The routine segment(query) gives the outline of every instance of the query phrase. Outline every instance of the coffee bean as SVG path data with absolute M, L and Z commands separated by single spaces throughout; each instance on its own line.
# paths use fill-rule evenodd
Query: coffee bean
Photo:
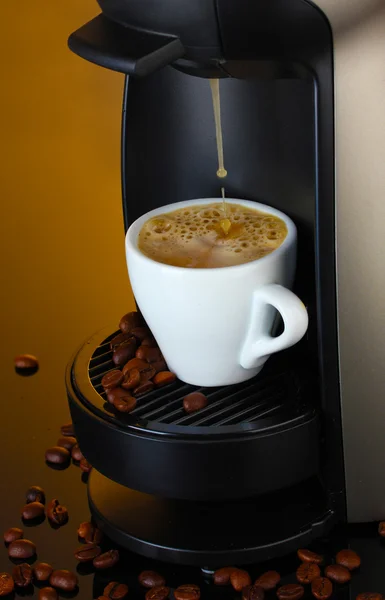
M 114 403 L 117 399 L 126 398 L 126 397 L 131 398 L 131 396 L 130 392 L 120 387 L 111 390 L 107 392 L 107 399 L 109 403 L 114 404 Z
M 47 506 L 47 517 L 53 524 L 61 526 L 68 522 L 68 511 L 66 507 L 61 505 L 57 499 L 53 499 Z
M 141 345 L 144 346 L 154 347 L 158 347 L 156 340 L 151 336 L 149 336 L 142 340 Z
M 86 543 L 92 543 L 99 544 L 103 538 L 103 534 L 93 523 L 89 522 L 82 522 L 79 526 L 77 533 L 80 538 L 84 539 Z
M 300 549 L 296 552 L 301 561 L 305 562 L 309 562 L 313 563 L 320 564 L 324 561 L 322 556 L 311 551 L 306 549 Z
M 133 336 L 132 335 L 131 333 L 121 333 L 117 335 L 110 341 L 110 349 L 113 351 L 119 346 Z
M 237 569 L 234 567 L 224 567 L 220 569 L 219 568 L 216 572 L 215 570 L 213 578 L 214 585 L 221 586 L 225 586 L 230 584 L 230 578 L 232 571 Z
M 41 487 L 37 486 L 32 486 L 27 490 L 26 495 L 26 503 L 39 502 L 42 504 L 45 504 L 45 493 L 43 489 Z
M 15 566 L 12 571 L 12 575 L 15 585 L 19 587 L 25 587 L 31 584 L 33 577 L 33 570 L 31 566 L 27 563 L 22 563 L 22 564 Z
M 207 397 L 203 394 L 199 392 L 192 392 L 185 397 L 183 401 L 183 406 L 186 413 L 190 414 L 196 411 L 198 411 L 206 407 L 208 403 Z
M 149 368 L 149 364 L 148 362 L 137 358 L 132 358 L 134 359 L 129 360 L 124 366 L 122 370 L 124 377 L 133 369 L 137 369 L 140 372 Z
M 245 587 L 244 587 L 242 591 L 242 600 L 264 600 L 265 594 L 265 593 L 262 587 L 254 585 L 250 585 Z
M 160 361 L 152 362 L 151 365 L 155 370 L 157 374 L 158 373 L 163 371 L 167 371 L 168 368 L 166 362 L 163 360 Z
M 80 462 L 81 459 L 84 458 L 84 457 L 80 449 L 79 444 L 77 444 L 72 448 L 71 455 L 74 461 Z
M 130 333 L 134 336 L 139 343 L 140 343 L 147 338 L 150 338 L 151 334 L 150 330 L 146 327 L 136 327 L 132 329 Z
M 155 363 L 159 361 L 163 360 L 163 356 L 159 348 L 154 348 L 147 346 L 140 346 L 136 351 L 135 356 L 139 359 L 147 361 L 149 363 Z
M 86 473 L 89 473 L 92 469 L 92 465 L 84 458 L 83 457 L 80 461 L 79 465 L 81 470 Z
M 116 366 L 122 366 L 129 360 L 135 356 L 137 345 L 136 339 L 134 337 L 130 337 L 121 344 L 114 349 L 112 359 Z
M 345 567 L 351 571 L 358 568 L 361 564 L 361 560 L 359 556 L 356 552 L 352 550 L 346 549 L 347 550 L 342 550 L 336 554 L 336 563 Z
M 303 596 L 305 591 L 303 586 L 299 584 L 287 584 L 280 587 L 277 591 L 277 597 L 281 600 L 300 600 Z
M 41 589 L 40 588 L 38 596 L 38 600 L 58 600 L 59 597 L 57 592 L 54 588 L 50 587 L 45 587 Z
M 69 437 L 63 437 L 59 438 L 56 445 L 60 447 L 66 448 L 69 451 L 71 451 L 73 447 L 77 444 L 77 441 L 75 437 L 67 436 Z
M 175 600 L 199 600 L 200 596 L 200 589 L 198 585 L 192 584 L 185 584 L 178 587 L 174 592 Z
M 110 582 L 105 588 L 103 593 L 104 597 L 110 598 L 112 600 L 122 600 L 128 593 L 128 589 L 127 585 L 116 582 Z
M 70 458 L 70 452 L 66 449 L 62 447 L 57 446 L 47 449 L 45 453 L 45 458 L 47 462 L 54 464 L 59 464 L 61 465 L 69 462 Z
M 256 579 L 255 585 L 262 587 L 265 591 L 269 591 L 274 589 L 279 583 L 281 579 L 280 574 L 276 571 L 271 570 L 271 571 L 266 572 Z
M 315 579 L 320 577 L 321 573 L 319 566 L 316 563 L 304 562 L 298 567 L 296 574 L 297 579 L 300 583 L 305 584 L 309 584 Z
M 357 595 L 356 600 L 383 600 L 384 596 L 380 593 L 376 593 L 370 592 L 372 593 L 366 592 L 364 592 Z
M 5 596 L 13 592 L 14 587 L 14 583 L 13 579 L 10 574 L 6 573 L 7 572 L 4 572 L 0 573 L 0 597 Z
M 101 383 L 105 391 L 109 391 L 115 388 L 120 386 L 124 379 L 123 373 L 119 370 L 112 370 L 102 377 Z
M 148 588 L 158 587 L 165 586 L 165 578 L 160 574 L 154 571 L 148 570 L 140 573 L 138 578 L 139 582 L 143 587 Z
M 170 590 L 168 587 L 164 586 L 159 586 L 161 587 L 155 587 L 147 591 L 145 595 L 145 599 L 148 600 L 165 600 L 169 597 Z
M 32 541 L 25 539 L 20 539 L 11 543 L 8 548 L 8 553 L 9 557 L 13 558 L 24 559 L 29 558 L 35 555 L 36 551 L 36 546 Z
M 119 560 L 119 550 L 110 550 L 100 555 L 93 560 L 93 564 L 95 568 L 100 569 L 106 569 L 111 567 L 115 565 Z
M 38 360 L 34 355 L 28 354 L 23 354 L 16 356 L 14 360 L 15 366 L 16 368 L 21 369 L 34 369 L 38 368 L 39 364 Z
M 351 578 L 351 574 L 349 570 L 341 565 L 330 565 L 325 568 L 325 576 L 334 582 L 342 584 L 348 582 Z
M 146 381 L 142 383 L 141 382 L 139 386 L 133 390 L 133 394 L 137 397 L 141 396 L 150 392 L 154 389 L 154 385 L 152 381 Z
M 74 553 L 75 558 L 80 562 L 88 562 L 92 560 L 101 554 L 101 548 L 96 544 L 92 543 L 88 543 L 78 548 Z
M 75 434 L 72 421 L 71 423 L 70 421 L 69 423 L 62 425 L 60 431 L 62 436 L 66 436 L 75 437 Z
M 4 534 L 4 539 L 5 543 L 10 543 L 17 540 L 22 538 L 23 536 L 23 530 L 19 528 L 9 528 Z
M 332 595 L 333 591 L 333 587 L 332 583 L 328 578 L 322 577 L 318 577 L 312 581 L 311 588 L 312 593 L 314 597 L 318 600 L 325 600 L 329 599 Z
M 109 598 L 105 596 L 100 596 L 96 599 L 99 600 L 109 600 Z
M 381 521 L 383 522 L 380 522 L 378 528 L 378 532 L 381 537 L 385 537 L 385 521 Z
M 247 571 L 240 569 L 234 569 L 230 575 L 230 582 L 236 592 L 241 592 L 243 588 L 252 584 L 251 579 L 249 574 Z
M 124 315 L 121 319 L 119 323 L 119 329 L 124 333 L 128 333 L 136 327 L 140 327 L 144 324 L 143 319 L 138 312 L 131 312 Z
M 120 397 L 115 398 L 113 402 L 113 406 L 120 412 L 124 413 L 128 413 L 132 411 L 136 406 L 136 399 L 127 392 L 125 392 L 125 395 Z
M 122 388 L 126 390 L 130 390 L 135 388 L 139 386 L 141 377 L 140 371 L 137 369 L 131 369 L 126 375 L 124 378 L 122 385 L 121 383 Z
M 30 520 L 39 518 L 43 516 L 44 514 L 45 508 L 43 504 L 39 502 L 33 502 L 26 504 L 23 508 L 21 514 L 23 519 L 26 520 Z
M 36 580 L 39 581 L 47 581 L 50 577 L 53 571 L 53 568 L 50 564 L 42 562 L 38 562 L 34 567 L 34 575 Z
M 50 577 L 49 582 L 51 586 L 59 589 L 64 591 L 68 591 L 68 592 L 72 591 L 77 587 L 78 583 L 78 579 L 76 575 L 72 572 L 67 570 L 54 570 Z
M 160 371 L 162 372 L 158 372 L 153 378 L 153 381 L 156 387 L 162 387 L 166 385 L 168 385 L 172 383 L 176 380 L 176 375 L 173 373 L 169 371 Z

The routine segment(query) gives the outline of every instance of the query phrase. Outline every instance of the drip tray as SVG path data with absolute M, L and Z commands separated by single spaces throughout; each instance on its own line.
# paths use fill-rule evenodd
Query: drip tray
M 310 399 L 313 395 L 304 376 L 291 366 L 290 351 L 273 357 L 257 377 L 238 385 L 216 388 L 198 388 L 179 381 L 138 398 L 137 407 L 128 415 L 117 413 L 107 401 L 100 381 L 104 374 L 114 368 L 109 342 L 117 333 L 103 330 L 85 343 L 67 369 L 67 387 L 71 411 L 77 436 L 84 454 L 99 471 L 117 483 L 147 493 L 189 500 L 211 500 L 243 498 L 288 487 L 316 474 L 318 470 L 318 414 Z M 185 413 L 182 405 L 183 399 L 188 393 L 199 390 L 209 398 L 209 405 L 204 409 L 191 415 Z

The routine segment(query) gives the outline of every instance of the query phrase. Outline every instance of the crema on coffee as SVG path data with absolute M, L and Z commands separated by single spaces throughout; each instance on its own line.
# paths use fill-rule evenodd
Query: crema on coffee
M 153 217 L 146 221 L 139 233 L 138 248 L 143 254 L 160 263 L 187 268 L 215 268 L 232 266 L 250 262 L 262 258 L 277 249 L 286 238 L 287 230 L 285 222 L 276 216 L 241 205 L 226 202 L 226 216 L 232 225 L 226 233 L 223 227 L 223 208 L 221 203 L 187 206 L 174 211 Z

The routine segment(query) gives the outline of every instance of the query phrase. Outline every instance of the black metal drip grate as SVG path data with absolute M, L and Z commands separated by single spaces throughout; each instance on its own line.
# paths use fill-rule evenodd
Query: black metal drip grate
M 152 426 L 156 423 L 160 426 L 173 426 L 192 429 L 220 428 L 219 429 L 242 425 L 243 430 L 248 427 L 253 428 L 268 423 L 270 427 L 275 422 L 281 424 L 286 414 L 291 421 L 309 411 L 309 407 L 304 407 L 302 401 L 302 384 L 296 373 L 274 357 L 257 377 L 244 383 L 231 386 L 212 388 L 201 388 L 178 381 L 166 387 L 151 392 L 139 398 L 135 410 L 128 415 L 116 415 L 111 407 L 106 401 L 106 397 L 101 384 L 102 377 L 109 371 L 116 368 L 112 360 L 112 353 L 109 347 L 109 342 L 118 332 L 114 332 L 100 344 L 90 359 L 88 373 L 91 384 L 100 397 L 104 410 L 112 414 L 123 423 L 131 424 L 135 421 L 142 426 L 145 422 Z M 182 404 L 184 396 L 193 391 L 201 391 L 209 398 L 208 406 L 196 413 L 188 415 L 184 412 Z

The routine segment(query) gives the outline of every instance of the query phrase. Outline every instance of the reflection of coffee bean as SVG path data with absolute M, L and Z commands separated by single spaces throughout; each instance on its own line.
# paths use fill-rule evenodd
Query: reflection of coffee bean
M 281 578 L 280 574 L 276 571 L 271 570 L 263 574 L 255 581 L 255 585 L 262 587 L 265 591 L 269 591 L 274 589 L 279 583 Z
M 55 570 L 51 575 L 49 581 L 51 586 L 68 592 L 72 591 L 77 587 L 78 583 L 78 579 L 76 575 L 72 572 L 67 570 Z
M 355 551 L 348 549 L 339 551 L 336 556 L 336 562 L 350 570 L 350 571 L 358 568 L 361 564 L 361 560 L 359 556 Z
M 93 560 L 93 564 L 95 568 L 100 569 L 104 569 L 109 568 L 115 565 L 119 560 L 119 550 L 110 550 L 100 555 Z
M 61 526 L 68 522 L 68 511 L 66 507 L 61 505 L 57 499 L 53 499 L 47 506 L 47 517 L 53 524 Z
M 33 570 L 31 566 L 27 563 L 22 563 L 22 564 L 15 566 L 12 571 L 12 575 L 15 585 L 19 587 L 25 587 L 31 584 L 33 577 Z
M 305 584 L 311 583 L 314 579 L 319 578 L 321 573 L 319 567 L 316 563 L 304 562 L 298 568 L 296 574 L 297 579 L 300 583 Z
M 326 600 L 332 596 L 333 590 L 332 582 L 328 578 L 320 577 L 313 580 L 311 586 L 311 590 L 314 597 L 318 600 Z
M 183 401 L 183 406 L 186 413 L 190 414 L 194 412 L 198 411 L 206 407 L 208 403 L 207 397 L 203 394 L 199 392 L 192 392 L 185 397 Z
M 75 437 L 68 436 L 66 437 L 61 437 L 57 442 L 56 446 L 62 447 L 70 451 L 72 450 L 73 446 L 77 444 L 77 441 Z
M 110 371 L 103 376 L 101 383 L 105 391 L 109 391 L 115 388 L 120 386 L 123 381 L 124 377 L 122 372 L 118 370 L 114 369 L 115 370 Z
M 37 486 L 32 486 L 27 490 L 26 495 L 26 501 L 27 503 L 38 502 L 45 504 L 45 493 L 43 489 L 41 487 Z
M 122 366 L 129 360 L 135 356 L 136 349 L 137 345 L 135 337 L 131 337 L 126 340 L 121 344 L 114 349 L 112 359 L 116 366 Z
M 235 570 L 235 567 L 224 567 L 214 572 L 213 581 L 215 585 L 220 586 L 225 586 L 230 584 L 230 577 L 233 570 Z
M 70 421 L 68 424 L 62 425 L 60 431 L 61 431 L 61 435 L 75 437 L 75 434 L 72 421 L 71 423 Z
M 45 587 L 39 590 L 38 600 L 58 600 L 59 597 L 57 592 L 54 588 L 50 587 Z
M 236 592 L 241 592 L 244 587 L 251 585 L 251 579 L 249 574 L 247 571 L 240 569 L 234 569 L 230 575 L 230 582 Z
M 80 449 L 79 444 L 77 444 L 72 448 L 71 455 L 73 459 L 74 460 L 78 462 L 84 457 Z
M 23 536 L 23 530 L 19 528 L 11 528 L 4 532 L 4 539 L 5 543 L 10 543 L 17 540 L 22 538 Z
M 80 461 L 79 466 L 82 471 L 86 473 L 89 473 L 92 469 L 92 465 L 84 458 L 83 457 Z
M 325 576 L 334 582 L 342 584 L 348 582 L 351 578 L 351 574 L 349 570 L 345 567 L 337 564 L 338 565 L 330 565 L 325 568 Z
M 154 389 L 154 385 L 153 382 L 148 380 L 149 381 L 143 381 L 145 382 L 138 384 L 140 385 L 133 390 L 134 395 L 138 397 L 147 393 L 148 393 Z
M 138 578 L 139 582 L 143 587 L 149 588 L 164 586 L 165 584 L 165 578 L 160 574 L 154 571 L 149 570 L 141 572 Z
M 245 587 L 244 587 L 242 591 L 242 600 L 264 600 L 265 594 L 265 593 L 262 587 L 254 585 L 249 585 Z
M 94 543 L 98 544 L 101 542 L 103 535 L 101 531 L 94 524 L 90 522 L 84 522 L 79 525 L 77 532 L 79 537 L 83 539 L 88 543 Z
M 7 572 L 4 572 L 0 573 L 0 597 L 5 596 L 13 592 L 14 587 L 14 583 L 13 579 L 10 574 L 6 573 Z
M 74 553 L 75 558 L 80 562 L 89 562 L 101 554 L 101 548 L 96 544 L 92 543 L 88 543 L 78 548 Z
M 299 584 L 288 584 L 281 587 L 277 590 L 277 597 L 281 600 L 300 600 L 303 596 L 305 591 L 303 586 Z
M 39 502 L 32 502 L 27 504 L 23 507 L 21 515 L 24 520 L 30 520 L 41 517 L 44 515 L 45 508 L 44 505 Z
M 62 465 L 70 461 L 70 452 L 66 449 L 62 447 L 56 446 L 48 449 L 45 453 L 45 457 L 46 461 L 53 464 L 57 464 Z
M 16 368 L 21 369 L 34 369 L 38 367 L 38 359 L 33 355 L 27 354 L 23 354 L 15 357 L 14 361 L 15 365 Z
M 141 327 L 143 324 L 143 320 L 141 316 L 138 312 L 131 312 L 124 315 L 121 319 L 119 323 L 119 329 L 124 333 L 128 333 L 136 327 Z
M 357 595 L 356 600 L 383 600 L 383 595 L 380 593 L 374 593 L 364 592 Z
M 168 587 L 164 586 L 158 586 L 160 587 L 155 587 L 147 591 L 145 595 L 145 599 L 148 600 L 165 600 L 169 597 L 170 590 Z
M 36 551 L 36 546 L 32 541 L 24 539 L 20 539 L 11 543 L 8 548 L 8 555 L 12 558 L 24 559 L 29 558 L 35 555 Z
M 199 600 L 200 596 L 200 589 L 198 585 L 192 584 L 185 584 L 178 587 L 174 592 L 174 596 L 176 600 Z
M 318 564 L 320 564 L 324 561 L 322 556 L 311 551 L 306 549 L 299 549 L 297 552 L 298 556 L 302 562 L 310 562 Z
M 37 581 L 47 581 L 50 577 L 53 571 L 53 567 L 50 564 L 42 562 L 38 562 L 34 567 L 34 575 Z
M 156 387 L 162 387 L 166 385 L 168 385 L 172 383 L 176 380 L 176 375 L 173 373 L 169 371 L 162 371 L 160 372 L 159 372 L 154 376 L 153 381 Z
M 122 600 L 128 593 L 128 589 L 127 585 L 116 582 L 111 582 L 104 588 L 103 596 L 111 599 L 112 600 Z

